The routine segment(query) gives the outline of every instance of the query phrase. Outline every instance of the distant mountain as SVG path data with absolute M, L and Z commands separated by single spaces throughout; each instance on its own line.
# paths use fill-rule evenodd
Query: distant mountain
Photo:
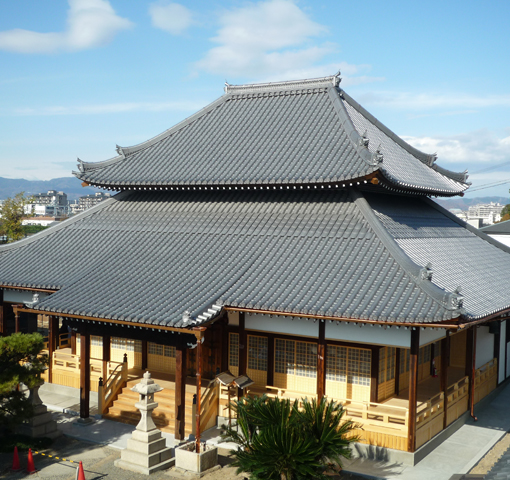
M 33 181 L 22 179 L 11 179 L 0 177 L 0 200 L 13 196 L 22 191 L 27 195 L 31 195 L 46 192 L 52 190 L 62 191 L 67 194 L 69 200 L 73 200 L 85 195 L 101 191 L 100 189 L 89 187 L 82 187 L 80 180 L 75 177 L 63 177 L 45 181 Z
M 473 205 L 482 204 L 486 204 L 491 202 L 495 203 L 499 203 L 505 205 L 510 203 L 509 197 L 490 196 L 492 197 L 475 197 L 471 198 L 457 197 L 445 199 L 446 198 L 437 198 L 433 200 L 438 203 L 446 209 L 450 209 L 457 208 L 464 211 L 468 210 L 469 206 Z

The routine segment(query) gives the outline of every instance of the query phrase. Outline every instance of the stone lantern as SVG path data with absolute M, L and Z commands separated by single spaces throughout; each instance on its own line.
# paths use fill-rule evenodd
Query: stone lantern
M 140 383 L 134 386 L 131 390 L 139 393 L 139 401 L 134 405 L 141 411 L 141 419 L 131 437 L 127 442 L 127 448 L 121 452 L 121 459 L 114 462 L 116 466 L 125 469 L 130 470 L 148 475 L 155 471 L 167 468 L 173 465 L 172 449 L 166 447 L 166 440 L 162 436 L 160 430 L 158 430 L 152 419 L 152 412 L 159 405 L 154 400 L 154 394 L 164 389 L 158 385 L 152 379 L 148 370 L 144 375 Z

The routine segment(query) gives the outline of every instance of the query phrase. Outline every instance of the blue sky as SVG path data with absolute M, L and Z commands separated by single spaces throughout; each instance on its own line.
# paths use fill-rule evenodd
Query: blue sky
M 225 80 L 232 84 L 315 77 L 342 72 L 342 87 L 388 127 L 426 153 L 437 152 L 439 165 L 457 171 L 468 169 L 473 186 L 468 196 L 507 195 L 510 184 L 475 190 L 483 185 L 510 179 L 510 4 L 507 0 L 477 1 L 429 1 L 425 2 L 289 0 L 245 1 L 214 0 L 181 2 L 132 0 L 0 0 L 0 176 L 11 178 L 46 179 L 70 175 L 78 157 L 85 161 L 100 161 L 116 155 L 115 145 L 130 146 L 151 138 L 222 95 Z

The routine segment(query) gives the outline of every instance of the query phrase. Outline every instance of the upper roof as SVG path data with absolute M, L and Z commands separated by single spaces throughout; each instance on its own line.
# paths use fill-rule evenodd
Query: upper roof
M 72 172 L 80 179 L 90 184 L 114 190 L 139 189 L 171 189 L 243 187 L 252 188 L 281 188 L 294 186 L 311 188 L 330 187 L 363 183 L 377 175 L 381 188 L 430 195 L 454 196 L 468 188 L 466 173 L 452 173 L 435 165 L 436 157 L 416 150 L 385 127 L 339 88 L 339 77 L 332 76 L 317 79 L 241 86 L 226 85 L 225 95 L 187 119 L 152 139 L 132 147 L 117 147 L 118 156 L 102 162 L 88 163 L 79 161 L 79 172 Z
M 413 199 L 391 195 L 363 193 L 355 189 L 318 191 L 124 192 L 69 220 L 24 240 L 0 247 L 0 285 L 59 290 L 37 304 L 34 308 L 63 315 L 78 315 L 179 327 L 194 324 L 183 319 L 185 309 L 196 323 L 206 322 L 220 311 L 222 305 L 298 315 L 315 315 L 385 322 L 439 322 L 463 316 L 468 319 L 480 318 L 510 308 L 510 281 L 505 273 L 510 269 L 509 250 L 458 221 L 433 203 L 417 196 Z M 433 274 L 426 266 L 432 261 Z
M 492 225 L 481 228 L 480 231 L 489 235 L 495 234 L 508 235 L 510 234 L 510 220 L 506 220 L 506 221 L 499 222 Z

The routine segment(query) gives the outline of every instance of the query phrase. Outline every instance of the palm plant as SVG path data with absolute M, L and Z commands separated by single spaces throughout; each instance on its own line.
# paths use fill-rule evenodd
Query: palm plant
M 233 441 L 239 445 L 238 450 L 232 452 L 236 458 L 233 465 L 238 467 L 238 472 L 249 472 L 253 480 L 278 480 L 324 479 L 326 471 L 341 466 L 341 458 L 350 458 L 349 444 L 357 440 L 357 436 L 352 435 L 352 430 L 358 426 L 352 422 L 342 420 L 345 412 L 341 404 L 323 399 L 319 401 L 303 399 L 301 409 L 298 402 L 262 396 L 263 397 L 249 397 L 232 403 L 232 407 L 237 415 L 237 425 L 233 427 L 223 426 L 222 438 L 226 441 Z

